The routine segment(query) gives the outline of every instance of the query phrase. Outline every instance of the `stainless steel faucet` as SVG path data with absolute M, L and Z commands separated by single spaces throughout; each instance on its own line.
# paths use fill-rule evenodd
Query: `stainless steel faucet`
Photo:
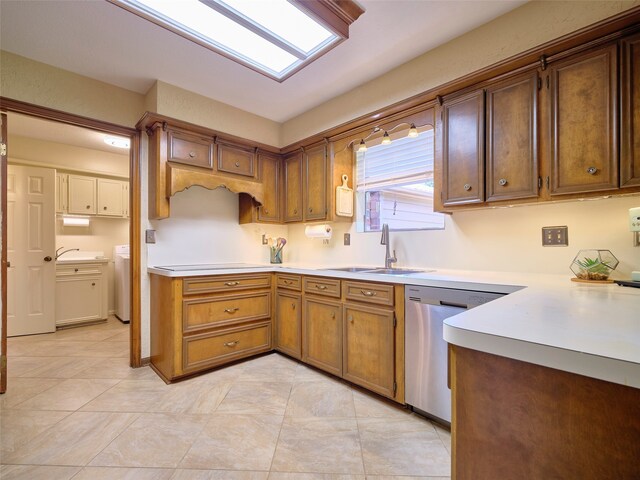
M 393 256 L 390 255 L 390 243 L 389 226 L 385 223 L 382 228 L 381 244 L 386 246 L 385 259 L 385 268 L 392 268 L 393 263 L 397 262 L 396 253 L 394 248 L 393 252 Z
M 60 253 L 59 252 L 60 250 L 64 248 L 65 247 L 59 247 L 56 251 L 55 260 L 56 260 L 64 254 L 71 251 L 80 251 L 80 249 L 78 248 L 74 248 L 65 250 Z

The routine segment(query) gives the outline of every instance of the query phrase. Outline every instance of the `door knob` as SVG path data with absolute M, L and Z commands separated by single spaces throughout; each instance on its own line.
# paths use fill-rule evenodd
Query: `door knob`
M 53 261 L 52 260 L 52 257 L 50 256 L 45 256 L 44 259 L 44 261 L 49 262 Z

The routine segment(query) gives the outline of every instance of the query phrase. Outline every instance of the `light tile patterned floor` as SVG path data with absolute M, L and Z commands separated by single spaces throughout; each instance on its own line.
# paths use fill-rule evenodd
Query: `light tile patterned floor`
M 137 369 L 128 368 L 128 328 L 114 318 L 103 324 L 64 330 L 52 334 L 9 339 L 9 390 L 0 400 L 0 478 L 39 480 L 118 480 L 337 480 L 446 479 L 450 473 L 450 433 L 429 421 L 345 383 L 278 354 L 264 356 L 168 386 L 148 367 Z

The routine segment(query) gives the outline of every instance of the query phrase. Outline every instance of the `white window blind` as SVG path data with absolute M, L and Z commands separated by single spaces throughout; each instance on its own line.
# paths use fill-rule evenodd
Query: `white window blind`
M 388 223 L 392 230 L 409 230 L 440 229 L 444 228 L 444 215 L 433 212 L 434 129 L 423 131 L 417 138 L 405 137 L 393 140 L 390 144 L 370 146 L 365 152 L 356 152 L 356 177 L 357 231 L 379 231 L 384 223 Z

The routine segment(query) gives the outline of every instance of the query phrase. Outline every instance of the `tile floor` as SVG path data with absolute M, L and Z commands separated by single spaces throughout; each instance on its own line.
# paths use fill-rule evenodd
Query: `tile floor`
M 259 480 L 444 479 L 450 476 L 450 433 L 427 420 L 283 356 L 271 354 L 168 386 L 150 368 L 132 369 L 128 368 L 128 328 L 113 318 L 103 324 L 59 331 L 53 334 L 8 339 L 9 391 L 0 397 L 0 478 L 40 480 L 86 479 Z

